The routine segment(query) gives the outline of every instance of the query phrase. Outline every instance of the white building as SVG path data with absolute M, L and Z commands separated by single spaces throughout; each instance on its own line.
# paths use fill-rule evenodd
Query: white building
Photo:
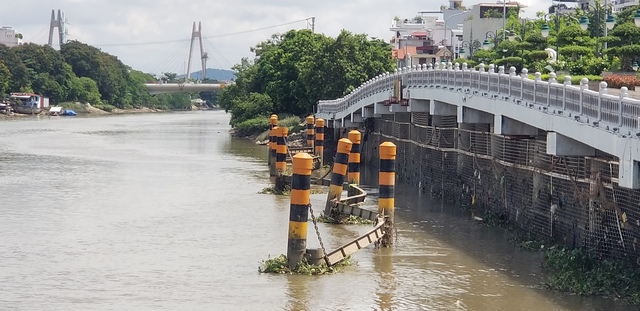
M 2 44 L 6 45 L 10 47 L 22 44 L 22 39 L 21 37 L 22 35 L 18 33 L 13 29 L 12 28 L 7 26 L 4 26 L 0 28 L 0 44 Z
M 430 13 L 443 14 L 438 16 L 431 15 L 429 16 L 423 15 L 408 19 L 397 18 L 392 21 L 390 29 L 393 33 L 391 41 L 393 49 L 393 56 L 397 61 L 398 67 L 402 67 L 421 64 L 439 62 L 443 60 L 450 61 L 456 57 L 452 51 L 456 48 L 459 40 L 455 39 L 462 36 L 462 21 L 469 12 L 464 11 L 459 0 L 450 0 L 450 8 L 441 8 L 441 11 L 421 12 L 422 13 Z
M 614 0 L 616 1 L 612 1 L 612 9 L 614 13 L 618 13 L 630 7 L 636 6 L 640 4 L 640 0 Z
M 482 3 L 474 5 L 464 21 L 463 28 L 464 47 L 466 51 L 467 59 L 470 52 L 474 53 L 480 48 L 477 44 L 482 44 L 487 39 L 493 45 L 497 37 L 498 42 L 503 40 L 502 32 L 505 22 L 503 13 L 506 11 L 508 16 L 510 11 L 516 10 L 518 15 L 517 10 L 523 7 L 515 2 L 508 2 L 506 3 Z M 473 48 L 469 48 L 469 45 L 473 45 Z

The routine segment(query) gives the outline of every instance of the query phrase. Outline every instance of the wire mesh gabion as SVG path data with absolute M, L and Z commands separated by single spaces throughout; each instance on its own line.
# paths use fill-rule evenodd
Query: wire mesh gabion
M 415 185 L 419 191 L 439 197 L 480 214 L 488 212 L 499 215 L 515 225 L 542 238 L 550 239 L 570 247 L 588 247 L 604 257 L 626 259 L 633 262 L 640 262 L 640 246 L 638 240 L 640 233 L 640 191 L 618 187 L 617 181 L 619 166 L 617 157 L 599 152 L 593 157 L 567 156 L 554 156 L 546 154 L 546 132 L 540 131 L 536 137 L 511 137 L 493 134 L 490 124 L 458 124 L 455 116 L 430 116 L 424 113 L 415 113 L 410 116 L 403 115 L 398 118 L 377 119 L 368 142 L 364 144 L 363 162 L 375 164 L 378 144 L 382 141 L 393 141 L 397 146 L 397 176 L 402 182 Z

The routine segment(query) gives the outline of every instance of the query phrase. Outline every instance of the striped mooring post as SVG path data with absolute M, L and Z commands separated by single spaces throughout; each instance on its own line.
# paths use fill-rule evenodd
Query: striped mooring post
M 349 158 L 347 180 L 348 184 L 354 184 L 358 187 L 360 180 L 360 159 L 361 157 L 360 152 L 361 134 L 359 130 L 353 130 L 348 133 L 348 139 L 352 142 L 352 146 L 349 154 Z M 356 189 L 349 186 L 348 195 L 351 196 L 356 194 Z
M 348 133 L 348 139 L 352 142 L 352 146 L 349 155 L 348 169 L 347 182 L 352 183 L 359 185 L 360 177 L 360 152 L 361 134 L 359 130 L 353 130 Z
M 321 118 L 317 118 L 319 119 L 316 119 L 315 128 L 315 155 L 320 157 L 319 158 L 320 166 L 321 168 L 324 164 L 323 160 L 324 146 L 325 120 Z
M 324 213 L 325 216 L 330 216 L 332 211 L 333 204 L 333 200 L 340 200 L 347 172 L 349 153 L 352 147 L 352 143 L 348 138 L 343 138 L 338 141 L 336 154 L 333 166 L 333 169 Z
M 276 166 L 275 164 L 276 171 L 276 175 L 282 175 L 286 169 L 286 160 L 287 152 L 286 139 L 288 135 L 288 127 L 278 127 L 274 130 L 276 130 Z
M 393 245 L 394 237 L 393 238 L 394 215 L 395 170 L 396 150 L 396 145 L 390 142 L 383 142 L 379 147 L 379 156 L 380 160 L 379 167 L 379 188 L 378 209 L 378 213 L 385 216 L 385 234 L 381 240 L 381 246 L 386 247 Z
M 288 236 L 287 258 L 289 267 L 293 268 L 302 261 L 306 252 L 307 229 L 310 199 L 310 192 L 311 174 L 313 166 L 313 157 L 306 153 L 299 153 L 293 156 L 292 163 L 293 170 L 292 175 L 290 198 L 290 214 Z
M 273 130 L 278 124 L 278 117 L 276 114 L 272 114 L 269 119 L 270 123 L 269 131 L 268 150 L 268 165 L 271 166 L 273 160 L 274 162 L 275 160 L 276 159 L 272 159 L 272 150 L 276 147 L 276 143 Z
M 271 143 L 272 147 L 270 149 L 270 163 L 269 168 L 270 176 L 273 176 L 272 177 L 277 175 L 276 165 L 277 151 L 277 142 L 281 134 L 281 130 L 277 125 L 270 130 L 270 134 L 272 138 L 273 142 Z
M 307 142 L 307 146 L 313 148 L 314 144 L 314 133 L 315 135 L 314 126 L 315 120 L 313 115 L 311 115 L 306 118 L 306 126 Z

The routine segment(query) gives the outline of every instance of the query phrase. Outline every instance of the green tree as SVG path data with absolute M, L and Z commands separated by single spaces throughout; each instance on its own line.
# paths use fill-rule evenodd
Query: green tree
M 394 66 L 389 45 L 380 39 L 369 39 L 363 34 L 356 35 L 344 31 L 335 39 L 306 30 L 293 30 L 281 35 L 275 35 L 251 48 L 257 54 L 254 60 L 244 59 L 233 68 L 236 73 L 236 84 L 226 87 L 219 95 L 218 100 L 219 106 L 232 113 L 232 125 L 253 118 L 252 113 L 259 111 L 267 116 L 271 113 L 285 113 L 299 115 L 310 113 L 318 100 L 338 97 L 344 95 L 368 79 L 385 72 L 392 71 Z M 266 98 L 272 103 L 272 111 L 265 112 Z M 259 109 L 250 101 L 260 99 Z M 251 93 L 267 95 L 259 99 Z
M 26 66 L 19 57 L 15 54 L 14 50 L 5 45 L 0 44 L 0 59 L 5 65 L 10 72 L 11 78 L 9 81 L 9 87 L 8 85 L 9 92 L 16 92 L 31 89 L 31 81 L 28 70 Z
M 605 52 L 611 58 L 619 55 L 621 59 L 621 70 L 626 71 L 632 71 L 632 63 L 640 53 L 640 28 L 636 26 L 633 20 L 633 16 L 636 10 L 640 8 L 640 6 L 637 6 L 628 8 L 617 15 L 617 21 L 615 27 L 607 34 L 612 38 L 606 38 L 609 43 L 609 47 Z
M 119 108 L 125 108 L 125 102 L 129 97 L 127 94 L 127 88 L 129 72 L 127 67 L 114 56 L 103 52 L 96 48 L 77 41 L 71 41 L 62 46 L 61 52 L 64 57 L 65 61 L 71 65 L 75 74 L 79 77 L 87 77 L 93 79 L 97 84 L 103 99 L 115 106 Z
M 258 117 L 266 117 L 270 115 L 273 110 L 273 103 L 271 98 L 267 94 L 252 93 L 247 97 L 235 98 L 233 106 L 233 111 L 230 123 L 234 126 L 241 122 Z
M 0 60 L 0 95 L 2 94 L 6 94 L 9 89 L 9 84 L 11 77 L 11 73 L 2 60 Z

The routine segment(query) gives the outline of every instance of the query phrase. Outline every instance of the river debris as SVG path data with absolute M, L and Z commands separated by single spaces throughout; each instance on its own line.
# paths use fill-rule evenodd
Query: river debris
M 375 223 L 371 220 L 367 219 L 353 215 L 344 215 L 340 214 L 337 218 L 329 216 L 320 215 L 317 220 L 318 222 L 327 223 L 339 224 L 350 225 L 371 225 Z
M 331 274 L 344 271 L 344 268 L 350 266 L 358 264 L 349 256 L 333 266 L 329 267 L 324 262 L 319 265 L 313 265 L 307 262 L 305 259 L 293 269 L 289 267 L 286 255 L 282 254 L 279 256 L 262 261 L 262 265 L 258 269 L 259 273 L 289 274 L 312 275 L 320 275 Z

